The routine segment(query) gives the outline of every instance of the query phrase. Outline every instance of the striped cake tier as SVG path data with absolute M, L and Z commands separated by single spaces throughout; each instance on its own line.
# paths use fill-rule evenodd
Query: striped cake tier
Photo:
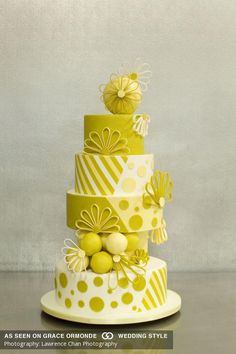
M 95 195 L 99 196 L 106 195 L 123 196 L 138 195 L 144 192 L 146 183 L 148 182 L 153 174 L 154 159 L 153 154 L 133 155 L 104 155 L 84 153 L 79 153 L 75 155 L 75 192 L 86 195 Z

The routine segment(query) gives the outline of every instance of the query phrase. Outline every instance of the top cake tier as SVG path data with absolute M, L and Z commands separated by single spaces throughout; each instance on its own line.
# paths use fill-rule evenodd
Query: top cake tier
M 125 155 L 123 154 L 135 155 L 144 154 L 144 136 L 137 131 L 137 120 L 145 119 L 146 115 L 120 114 L 106 114 L 102 115 L 84 115 L 84 151 L 90 153 L 108 155 Z

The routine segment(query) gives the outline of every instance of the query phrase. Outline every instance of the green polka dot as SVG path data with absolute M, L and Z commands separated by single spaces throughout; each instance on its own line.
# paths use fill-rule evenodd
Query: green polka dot
M 135 207 L 134 211 L 135 210 L 137 213 L 139 211 L 139 207 Z
M 69 308 L 72 306 L 72 303 L 70 299 L 68 298 L 66 298 L 65 301 L 65 305 L 68 309 Z
M 118 280 L 118 285 L 122 288 L 127 288 L 128 286 L 128 282 L 127 278 L 122 278 Z
M 126 200 L 121 200 L 119 204 L 120 209 L 123 210 L 127 210 L 129 207 L 129 202 Z
M 57 280 L 58 279 L 54 278 L 54 286 L 56 290 L 57 288 Z
M 139 230 L 141 227 L 143 223 L 143 220 L 141 216 L 137 214 L 135 215 L 133 215 L 129 220 L 129 226 L 134 230 Z
M 133 295 L 131 293 L 127 292 L 128 293 L 123 294 L 121 299 L 123 303 L 128 305 L 129 304 L 133 301 Z
M 137 309 L 137 306 L 133 306 L 132 309 L 134 311 L 138 310 Z
M 157 223 L 158 223 L 158 219 L 156 217 L 154 218 L 153 218 L 152 222 L 152 226 L 155 227 L 156 227 Z
M 146 281 L 144 277 L 142 276 L 137 276 L 134 280 L 132 285 L 134 290 L 138 291 L 142 291 L 145 287 L 146 285 Z
M 112 289 L 110 287 L 107 291 L 108 294 L 112 294 Z
M 61 298 L 62 296 L 61 292 L 59 290 L 58 292 L 58 297 Z
M 94 278 L 93 282 L 95 286 L 99 287 L 103 285 L 103 279 L 102 278 L 97 276 L 97 277 Z
M 65 288 L 66 287 L 68 282 L 67 277 L 65 273 L 60 273 L 59 278 L 60 283 L 62 287 L 63 288 Z
M 118 306 L 118 305 L 117 301 L 112 301 L 110 305 L 112 308 L 117 308 Z
M 84 305 L 84 301 L 80 300 L 78 302 L 78 306 L 82 308 L 83 306 L 84 308 L 85 303 Z
M 71 295 L 74 295 L 74 290 L 71 290 Z
M 104 301 L 99 297 L 94 297 L 89 301 L 89 305 L 92 311 L 97 312 L 101 312 L 104 307 Z
M 151 208 L 151 204 L 143 201 L 143 203 L 142 204 L 144 209 L 150 209 Z M 151 198 L 147 198 L 145 199 L 149 199 Z
M 82 292 L 83 293 L 87 291 L 88 287 L 86 282 L 84 281 L 79 281 L 77 284 L 78 291 Z

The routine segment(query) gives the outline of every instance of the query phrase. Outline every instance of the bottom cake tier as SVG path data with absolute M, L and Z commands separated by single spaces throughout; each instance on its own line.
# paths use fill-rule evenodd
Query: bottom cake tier
M 154 257 L 150 257 L 149 261 L 145 268 L 145 275 L 140 270 L 140 274 L 134 275 L 131 271 L 127 271 L 127 275 L 131 281 L 128 281 L 121 273 L 117 282 L 117 276 L 115 271 L 104 274 L 98 274 L 88 270 L 85 272 L 76 273 L 69 271 L 66 264 L 62 258 L 56 265 L 55 287 L 55 295 L 57 303 L 66 309 L 71 309 L 75 315 L 88 316 L 93 316 L 95 313 L 103 315 L 114 313 L 126 313 L 143 312 L 158 308 L 166 303 L 167 295 L 167 267 L 165 262 Z

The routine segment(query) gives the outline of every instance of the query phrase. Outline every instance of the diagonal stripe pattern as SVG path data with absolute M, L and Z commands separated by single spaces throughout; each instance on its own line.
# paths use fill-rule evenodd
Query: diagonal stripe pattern
M 144 309 L 149 310 L 153 308 L 156 308 L 162 305 L 166 302 L 167 290 L 167 271 L 166 267 L 165 267 L 155 271 L 153 271 L 150 278 L 149 282 L 149 286 L 147 288 L 145 292 L 145 294 L 142 300 L 142 304 L 144 308 Z
M 75 191 L 81 194 L 102 195 L 106 195 L 113 194 L 120 177 L 127 161 L 128 157 L 124 156 L 109 156 L 109 159 L 101 155 L 79 154 L 75 155 Z

